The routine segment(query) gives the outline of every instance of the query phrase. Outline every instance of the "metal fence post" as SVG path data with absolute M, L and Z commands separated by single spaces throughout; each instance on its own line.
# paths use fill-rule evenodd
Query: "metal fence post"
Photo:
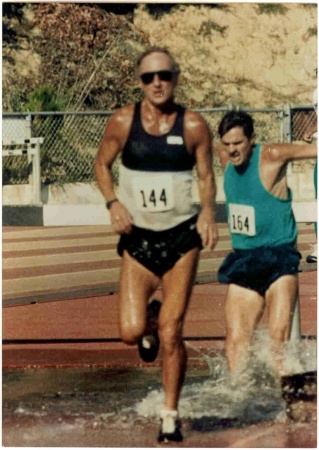
M 283 123 L 284 136 L 286 136 L 285 142 L 291 143 L 292 141 L 292 129 L 291 110 L 291 106 L 289 105 L 285 105 L 284 108 L 283 119 L 284 125 Z
M 286 141 L 284 141 L 285 131 L 285 123 L 284 116 L 285 118 L 284 109 L 283 107 L 282 110 L 278 112 L 277 121 L 280 122 L 279 133 L 279 142 L 282 143 Z
M 25 117 L 25 131 L 24 138 L 28 140 L 29 138 L 30 140 L 32 136 L 31 121 L 31 116 L 30 114 Z M 28 149 L 27 156 L 28 167 L 31 167 L 33 158 L 32 154 Z M 30 184 L 33 184 L 34 182 L 34 174 L 29 172 L 28 180 Z
M 40 154 L 40 143 L 44 142 L 43 141 L 43 138 L 36 138 L 37 141 L 34 148 L 32 150 L 32 165 L 33 187 L 33 195 L 34 203 L 37 204 L 41 204 L 41 177 Z
M 290 336 L 290 341 L 292 342 L 296 342 L 300 341 L 301 337 L 300 315 L 300 308 L 299 293 L 297 293 L 297 297 L 295 303 L 293 314 L 292 321 Z
M 26 116 L 26 121 L 25 125 L 26 131 L 25 135 L 27 139 L 30 139 L 32 136 L 32 121 L 31 114 L 28 114 L 27 118 Z

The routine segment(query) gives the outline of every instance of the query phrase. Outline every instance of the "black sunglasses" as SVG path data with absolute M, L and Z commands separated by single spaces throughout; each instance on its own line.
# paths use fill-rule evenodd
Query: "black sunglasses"
M 153 80 L 155 75 L 159 75 L 158 76 L 161 81 L 165 81 L 168 82 L 172 80 L 174 74 L 172 71 L 168 70 L 159 70 L 161 71 L 153 72 L 147 72 L 140 75 L 140 77 L 143 83 L 147 85 L 151 83 Z

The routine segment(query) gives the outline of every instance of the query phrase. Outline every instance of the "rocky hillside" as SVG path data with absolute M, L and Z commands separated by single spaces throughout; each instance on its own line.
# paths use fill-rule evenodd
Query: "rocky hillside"
M 315 70 L 317 63 L 317 5 L 308 3 L 244 3 L 186 4 L 120 4 L 68 3 L 49 2 L 45 3 L 19 3 L 14 10 L 4 9 L 3 62 L 3 110 L 10 111 L 45 109 L 43 101 L 37 103 L 35 93 L 46 84 L 54 94 L 55 109 L 78 110 L 112 110 L 127 102 L 136 100 L 140 95 L 135 76 L 134 62 L 140 51 L 151 45 L 159 45 L 167 47 L 181 64 L 182 72 L 176 99 L 192 108 L 225 106 L 230 103 L 253 108 L 273 107 L 288 103 L 299 105 L 311 104 L 312 92 L 316 85 Z

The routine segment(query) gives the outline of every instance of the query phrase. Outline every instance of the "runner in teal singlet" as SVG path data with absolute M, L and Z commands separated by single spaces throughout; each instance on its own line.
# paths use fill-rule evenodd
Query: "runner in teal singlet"
M 158 349 L 158 336 L 161 344 L 163 381 L 166 402 L 161 412 L 161 424 L 158 441 L 179 441 L 183 439 L 178 418 L 178 403 L 186 369 L 187 357 L 182 335 L 184 320 L 192 289 L 201 247 L 213 248 L 217 241 L 217 228 L 214 217 L 215 184 L 212 167 L 211 137 L 207 124 L 199 114 L 184 108 L 174 102 L 173 95 L 177 83 L 179 70 L 178 66 L 166 49 L 152 48 L 139 57 L 137 66 L 140 86 L 144 95 L 141 103 L 124 106 L 109 119 L 96 159 L 95 168 L 96 178 L 109 210 L 113 228 L 121 236 L 118 248 L 122 261 L 119 291 L 120 328 L 122 339 L 129 344 L 138 343 L 141 357 L 146 361 L 154 360 Z M 158 318 L 158 334 L 156 330 L 150 335 L 149 322 L 156 323 L 159 306 L 157 301 L 156 308 L 151 308 L 152 302 L 148 305 L 149 298 L 162 282 L 163 299 Z M 115 190 L 111 167 L 118 154 L 122 156 L 120 172 L 119 191 Z M 194 202 L 191 195 L 194 165 L 197 170 L 200 201 L 200 208 Z
M 226 197 L 229 228 L 231 233 L 233 252 L 228 255 L 218 271 L 219 282 L 229 284 L 226 299 L 226 355 L 229 369 L 232 373 L 243 370 L 244 356 L 247 352 L 255 329 L 262 316 L 265 305 L 268 305 L 269 332 L 272 339 L 274 356 L 274 368 L 282 375 L 284 368 L 282 362 L 282 344 L 289 339 L 293 312 L 298 290 L 298 270 L 300 255 L 296 249 L 297 227 L 291 207 L 292 195 L 287 185 L 286 169 L 289 161 L 315 157 L 317 149 L 315 145 L 271 144 L 255 144 L 254 125 L 250 115 L 242 111 L 230 111 L 223 117 L 218 130 L 222 144 L 218 150 L 224 173 L 224 186 Z
M 303 136 L 303 140 L 308 143 L 314 143 L 318 145 L 317 115 L 317 111 L 318 93 L 316 88 L 313 94 L 313 105 L 316 116 L 316 118 L 311 125 L 305 132 Z M 317 245 L 317 241 L 313 246 L 313 250 L 312 254 L 308 255 L 306 259 L 307 263 L 317 263 L 317 251 L 318 253 Z M 317 200 L 317 193 L 318 195 L 317 188 L 318 188 L 317 183 L 318 174 L 317 171 L 318 162 L 316 159 L 314 170 L 314 179 L 315 197 Z M 314 225 L 316 236 L 317 239 L 317 222 L 315 222 Z M 315 71 L 316 78 L 317 80 L 317 68 Z

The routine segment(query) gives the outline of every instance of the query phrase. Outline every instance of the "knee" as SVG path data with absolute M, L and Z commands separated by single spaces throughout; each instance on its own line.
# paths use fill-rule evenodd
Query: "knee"
M 171 320 L 159 326 L 159 335 L 162 349 L 164 352 L 173 353 L 175 348 L 179 345 L 182 340 L 182 327 L 180 322 L 176 320 Z
M 234 332 L 234 330 L 227 330 L 225 346 L 225 355 L 227 360 L 228 368 L 231 373 L 235 373 L 240 372 L 246 367 L 247 363 L 247 357 L 251 341 L 250 335 L 246 333 Z
M 273 341 L 278 343 L 282 343 L 288 340 L 289 334 L 289 325 L 287 324 L 270 324 L 269 329 L 269 333 L 272 340 Z
M 249 333 L 247 333 L 243 330 L 228 329 L 226 335 L 226 351 L 235 351 L 236 349 L 240 349 L 249 345 L 251 340 L 251 337 Z
M 289 316 L 287 315 L 283 315 L 280 317 L 270 317 L 269 324 L 269 334 L 272 341 L 279 344 L 284 342 L 289 338 L 290 328 L 290 323 L 291 321 Z
M 138 324 L 121 324 L 120 327 L 120 332 L 121 338 L 125 343 L 129 345 L 133 345 L 136 344 L 143 334 L 143 327 Z
M 225 355 L 227 360 L 228 368 L 230 372 L 235 372 L 233 371 L 238 370 L 242 367 L 245 367 L 247 361 L 246 356 L 248 354 L 249 346 L 249 341 L 241 339 L 235 339 L 234 337 L 230 338 L 227 337 L 225 345 Z

